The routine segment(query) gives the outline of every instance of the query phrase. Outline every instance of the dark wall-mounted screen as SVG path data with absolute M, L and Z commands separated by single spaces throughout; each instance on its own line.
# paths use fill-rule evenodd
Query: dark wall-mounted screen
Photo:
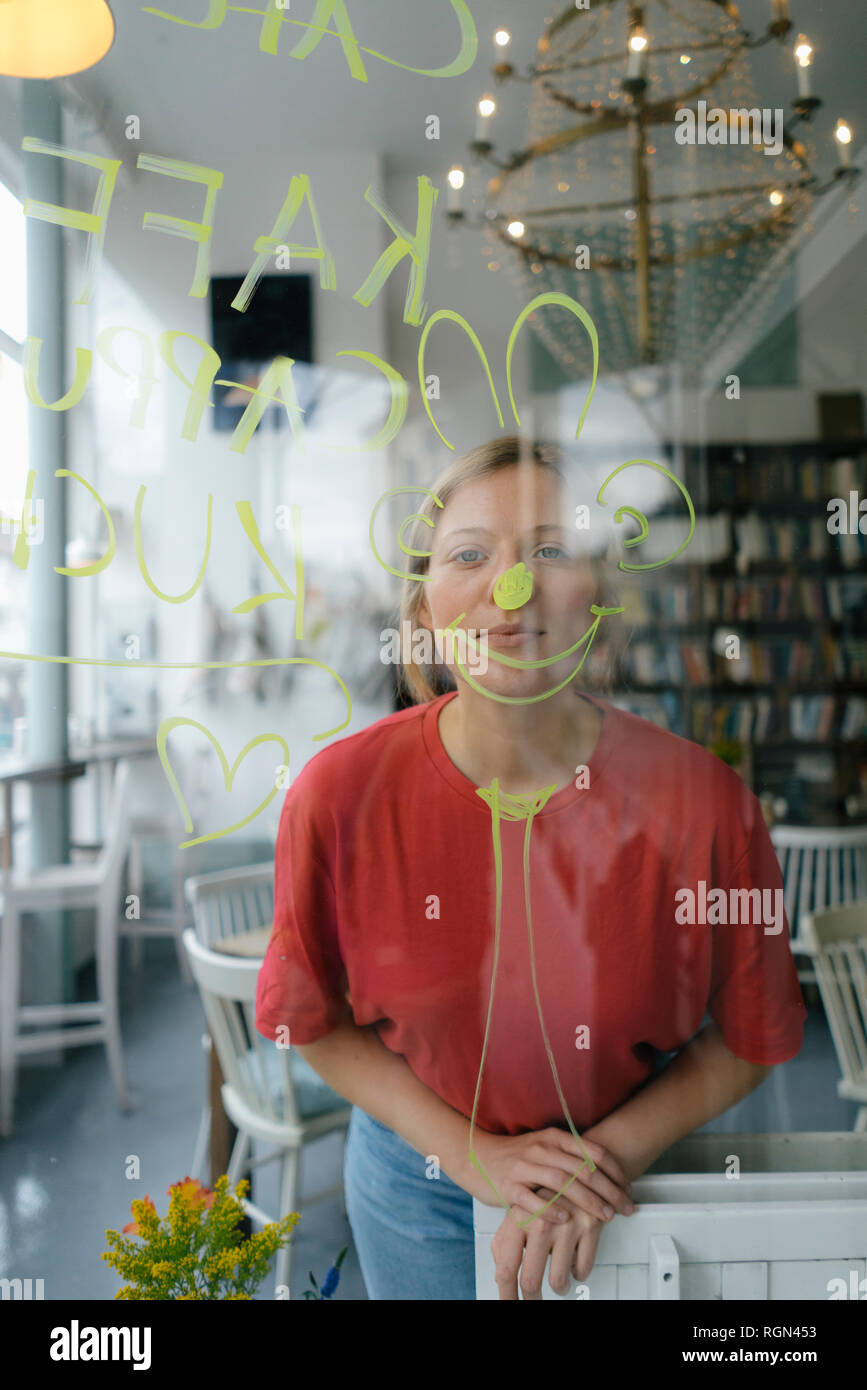
M 300 364 L 311 364 L 313 359 L 312 287 L 310 275 L 277 274 L 263 276 L 246 311 L 241 313 L 231 305 L 243 281 L 243 276 L 213 277 L 211 281 L 211 321 L 212 345 L 221 358 L 219 377 L 236 382 L 239 386 L 214 386 L 214 427 L 219 430 L 234 430 L 252 397 L 250 391 L 242 388 L 258 386 L 275 356 L 283 355 Z M 279 429 L 290 425 L 285 407 L 275 405 L 267 410 L 262 421 L 268 428 Z M 299 406 L 306 410 L 306 389 L 312 373 L 296 370 L 293 379 Z

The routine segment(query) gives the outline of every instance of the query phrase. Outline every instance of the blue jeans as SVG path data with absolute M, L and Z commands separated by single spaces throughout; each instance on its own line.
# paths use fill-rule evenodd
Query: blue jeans
M 445 1174 L 429 1178 L 425 1174 L 432 1166 L 397 1134 L 358 1108 L 353 1107 L 345 1148 L 344 1173 L 346 1208 L 364 1280 L 370 1300 L 475 1300 L 475 1263 L 472 1197 Z

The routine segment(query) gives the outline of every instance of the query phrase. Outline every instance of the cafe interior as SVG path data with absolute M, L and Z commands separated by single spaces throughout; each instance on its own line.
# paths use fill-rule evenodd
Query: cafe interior
M 451 456 L 511 432 L 575 448 L 589 500 L 626 460 L 656 460 L 687 489 L 693 527 L 687 548 L 685 500 L 651 468 L 611 485 L 619 523 L 657 522 L 622 590 L 625 642 L 607 700 L 722 757 L 757 796 L 779 859 L 792 950 L 808 1014 L 801 1051 L 706 1131 L 810 1142 L 813 1169 L 867 1170 L 867 879 L 867 328 L 867 110 L 864 17 L 844 0 L 547 4 L 468 0 L 478 51 L 466 62 L 460 6 L 377 0 L 348 8 L 356 40 L 310 28 L 313 0 L 262 9 L 168 0 L 164 8 L 80 0 L 71 26 L 41 5 L 8 0 L 0 6 L 0 809 L 0 1278 L 55 1300 L 113 1300 L 119 1275 L 101 1255 L 145 1195 L 165 1214 L 170 1188 L 246 1176 L 245 1230 L 301 1213 L 254 1298 L 317 1298 L 343 1247 L 336 1298 L 368 1299 L 343 1198 L 342 1163 L 351 1105 L 296 1054 L 256 1033 L 252 1000 L 274 919 L 275 844 L 285 795 L 310 759 L 408 703 L 382 639 L 397 622 L 405 518 Z

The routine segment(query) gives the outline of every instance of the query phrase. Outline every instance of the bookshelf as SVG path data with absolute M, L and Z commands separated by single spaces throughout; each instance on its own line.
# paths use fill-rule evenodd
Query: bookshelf
M 619 587 L 628 639 L 618 659 L 611 699 L 621 706 L 714 750 L 738 768 L 757 795 L 785 800 L 787 822 L 820 825 L 867 823 L 867 514 L 861 513 L 865 534 L 858 529 L 857 499 L 867 499 L 867 439 L 789 444 L 679 446 L 670 465 L 686 483 L 696 510 L 696 534 L 681 558 L 662 569 L 624 578 Z M 655 512 L 650 534 L 662 523 L 660 557 L 675 548 L 668 534 L 683 536 L 683 510 L 675 506 Z M 830 532 L 828 501 L 855 493 L 855 531 Z M 643 548 L 642 559 L 658 558 Z

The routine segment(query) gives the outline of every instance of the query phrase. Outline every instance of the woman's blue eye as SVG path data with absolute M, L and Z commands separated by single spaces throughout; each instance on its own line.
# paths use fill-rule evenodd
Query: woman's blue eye
M 468 556 L 472 558 L 476 558 L 480 557 L 481 553 L 480 551 L 474 548 L 467 548 L 458 553 L 455 558 L 461 560 L 465 560 Z
M 550 559 L 557 558 L 561 556 L 565 558 L 566 554 L 565 550 L 561 547 L 551 544 L 539 548 L 539 552 L 540 558 Z M 557 552 L 554 555 L 544 554 L 551 551 Z

